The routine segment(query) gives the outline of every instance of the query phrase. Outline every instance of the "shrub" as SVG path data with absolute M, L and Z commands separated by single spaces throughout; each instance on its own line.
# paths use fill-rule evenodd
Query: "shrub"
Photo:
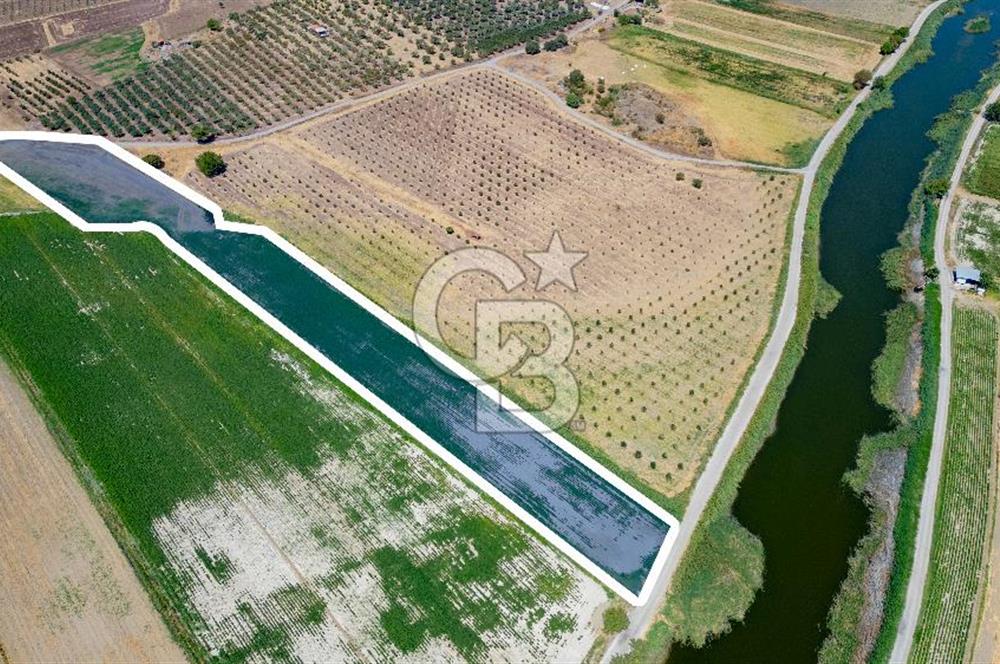
M 618 633 L 626 629 L 629 625 L 629 620 L 625 609 L 620 606 L 614 605 L 605 610 L 603 617 L 603 626 L 606 633 L 613 634 Z
M 703 182 L 701 178 L 694 178 L 692 181 L 692 186 L 697 189 L 701 189 L 703 185 Z
M 552 52 L 568 46 L 568 40 L 565 34 L 560 34 L 544 43 L 544 50 Z
M 618 16 L 618 24 L 623 26 L 628 25 L 642 25 L 642 17 L 637 14 L 623 14 Z
M 924 190 L 926 195 L 936 198 L 942 198 L 947 192 L 950 186 L 950 184 L 947 178 L 940 178 L 929 181 L 925 185 Z
M 569 107 L 574 109 L 578 108 L 582 103 L 582 99 L 576 92 L 570 91 L 566 97 L 566 103 Z
M 195 139 L 199 143 L 207 143 L 215 139 L 215 133 L 203 125 L 198 124 L 193 127 L 190 132 L 191 137 Z
M 206 27 L 211 30 L 217 32 L 222 30 L 222 24 L 218 19 L 214 18 L 209 18 L 206 24 Z
M 142 157 L 143 161 L 157 169 L 161 169 L 164 167 L 165 163 L 163 159 L 160 155 L 156 154 L 147 154 Z
M 537 39 L 533 39 L 526 42 L 525 47 L 525 52 L 530 55 L 535 55 L 541 52 L 541 48 Z
M 856 72 L 853 79 L 853 86 L 855 90 L 860 90 L 867 86 L 872 81 L 872 71 L 865 69 L 863 69 Z
M 223 159 L 219 154 L 209 151 L 199 154 L 195 161 L 197 167 L 206 177 L 213 177 L 222 173 L 226 170 L 226 165 Z
M 985 119 L 990 122 L 1000 122 L 1000 101 L 989 104 L 986 108 L 984 115 Z

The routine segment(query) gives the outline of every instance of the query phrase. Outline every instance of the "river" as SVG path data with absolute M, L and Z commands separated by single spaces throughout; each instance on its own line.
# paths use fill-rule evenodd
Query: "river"
M 885 343 L 884 314 L 898 303 L 898 296 L 887 288 L 879 268 L 881 254 L 893 246 L 908 217 L 908 204 L 927 157 L 935 147 L 926 134 L 936 116 L 947 110 L 954 95 L 974 87 L 984 70 L 996 60 L 997 16 L 989 33 L 971 35 L 962 26 L 972 15 L 997 9 L 999 0 L 974 0 L 966 5 L 966 14 L 946 19 L 933 40 L 934 56 L 905 73 L 892 87 L 894 106 L 870 117 L 851 143 L 822 210 L 820 268 L 823 275 L 844 297 L 829 318 L 815 320 L 809 333 L 807 349 L 778 414 L 777 426 L 743 480 L 733 511 L 738 520 L 763 541 L 766 558 L 765 583 L 742 623 L 701 649 L 675 646 L 669 660 L 671 664 L 706 662 L 814 662 L 825 635 L 828 610 L 846 573 L 849 555 L 866 530 L 868 510 L 841 479 L 853 465 L 861 437 L 892 428 L 892 415 L 871 399 L 871 364 Z

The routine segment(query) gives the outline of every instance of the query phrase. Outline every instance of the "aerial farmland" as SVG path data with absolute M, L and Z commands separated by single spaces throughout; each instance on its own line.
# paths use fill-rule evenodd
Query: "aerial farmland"
M 577 292 L 558 286 L 554 296 L 577 322 L 578 334 L 570 364 L 578 378 L 582 395 L 575 435 L 652 488 L 677 501 L 689 490 L 767 330 L 779 283 L 797 177 L 654 161 L 587 128 L 572 123 L 540 94 L 499 72 L 457 74 L 230 155 L 224 177 L 189 179 L 226 208 L 275 227 L 400 318 L 411 320 L 412 296 L 418 280 L 438 255 L 473 243 L 512 253 L 545 247 L 554 228 L 569 247 L 591 250 L 577 273 Z M 472 275 L 457 279 L 442 298 L 440 319 L 445 340 L 466 356 L 472 356 L 471 301 L 498 296 L 498 286 L 487 277 Z M 530 401 L 545 399 L 544 385 L 509 376 L 508 391 Z M 616 226 L 619 239 L 606 241 L 607 224 Z M 528 329 L 528 338 L 537 345 L 545 338 Z
M 600 0 L 0 0 L 0 524 L 0 662 L 567 662 L 592 663 L 990 661 L 998 651 L 997 594 L 997 271 L 1000 265 L 1000 69 L 995 59 L 997 0 Z

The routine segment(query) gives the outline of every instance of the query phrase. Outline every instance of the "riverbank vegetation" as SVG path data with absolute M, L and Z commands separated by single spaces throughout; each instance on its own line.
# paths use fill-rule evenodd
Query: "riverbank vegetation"
M 819 167 L 809 203 L 803 239 L 802 271 L 799 287 L 798 314 L 774 375 L 742 439 L 731 457 L 722 479 L 705 509 L 675 576 L 659 620 L 652 626 L 645 639 L 634 641 L 631 652 L 615 660 L 620 664 L 650 664 L 660 661 L 674 642 L 701 645 L 711 638 L 725 633 L 733 623 L 742 620 L 763 580 L 765 552 L 759 539 L 743 527 L 732 515 L 731 510 L 743 477 L 761 447 L 773 431 L 778 412 L 805 351 L 810 325 L 817 313 L 829 314 L 838 299 L 819 274 L 819 234 L 820 214 L 834 178 L 844 158 L 848 145 L 870 115 L 892 103 L 889 93 L 883 90 L 875 93 L 861 104 Z M 697 614 L 702 620 L 683 619 L 682 614 L 698 606 L 703 607 Z
M 987 551 L 991 534 L 996 489 L 995 448 L 995 418 L 997 395 L 997 319 L 992 311 L 955 305 L 954 316 L 951 393 L 929 571 L 910 658 L 913 664 L 964 660 L 976 635 L 981 596 L 986 584 Z
M 870 657 L 871 662 L 886 662 L 892 649 L 912 566 L 919 509 L 932 435 L 938 382 L 940 305 L 938 285 L 932 281 L 925 289 L 920 327 L 921 355 L 917 395 L 918 411 L 912 417 L 896 411 L 899 424 L 894 430 L 864 438 L 859 447 L 857 465 L 845 478 L 850 486 L 872 506 L 869 531 L 859 543 L 851 561 L 848 575 L 831 610 L 828 626 L 829 634 L 822 653 L 824 661 L 836 661 L 853 656 Z M 949 179 L 976 108 L 999 77 L 995 66 L 985 74 L 974 88 L 955 96 L 949 110 L 937 118 L 929 134 L 936 145 L 911 200 L 909 228 L 901 234 L 902 255 L 921 258 L 924 266 L 934 266 L 933 240 L 937 219 L 939 198 L 926 190 L 926 183 Z M 881 626 L 873 643 L 860 643 L 858 637 L 861 621 L 861 609 L 866 600 L 863 587 L 856 582 L 872 564 L 873 553 L 887 542 L 891 543 L 892 570 L 882 603 Z M 880 470 L 877 461 L 893 450 L 906 450 L 905 470 L 897 501 L 872 501 L 867 489 L 873 476 Z M 956 1 L 944 5 L 936 11 L 904 60 L 912 64 L 930 53 L 930 39 L 946 16 L 964 3 Z M 880 377 L 873 375 L 873 389 L 884 395 L 888 372 Z M 919 227 L 919 235 L 911 234 L 915 224 Z M 888 352 L 894 356 L 897 352 L 890 347 Z M 895 518 L 889 518 L 894 507 Z
M 85 235 L 52 214 L 7 218 L 0 226 L 0 353 L 26 384 L 179 643 L 195 661 L 261 659 L 386 660 L 431 658 L 445 649 L 453 658 L 488 659 L 498 651 L 518 661 L 580 660 L 598 629 L 589 623 L 607 601 L 606 591 L 473 489 L 307 358 L 168 252 L 154 237 L 143 234 Z

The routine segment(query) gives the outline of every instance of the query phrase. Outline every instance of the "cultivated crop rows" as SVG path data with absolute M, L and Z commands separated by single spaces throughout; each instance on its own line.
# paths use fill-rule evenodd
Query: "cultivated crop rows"
M 150 236 L 85 236 L 53 215 L 11 218 L 0 228 L 0 341 L 18 360 L 54 413 L 123 537 L 122 544 L 193 660 L 396 661 L 456 660 L 523 661 L 581 660 L 593 639 L 589 620 L 607 600 L 604 590 L 483 499 L 432 457 L 235 304 L 215 291 Z
M 997 323 L 993 314 L 985 310 L 955 308 L 952 392 L 949 409 L 946 444 L 934 535 L 930 575 L 911 656 L 912 662 L 959 662 L 965 659 L 967 640 L 974 637 L 978 603 L 986 577 L 986 560 L 991 530 L 991 496 L 995 491 L 995 412 L 997 405 Z
M 484 55 L 500 51 L 539 36 L 545 35 L 588 17 L 589 13 L 581 0 L 542 0 L 534 2 L 514 2 L 499 0 L 488 2 L 461 0 L 382 0 L 386 5 L 402 7 L 412 19 L 441 33 L 449 40 Z
M 226 177 L 194 182 L 226 206 L 278 228 L 305 249 L 404 320 L 411 319 L 411 297 L 422 272 L 442 253 L 469 245 L 497 248 L 523 265 L 529 284 L 515 291 L 515 297 L 552 299 L 565 307 L 576 323 L 576 340 L 570 364 L 581 386 L 581 405 L 574 431 L 617 463 L 670 495 L 689 487 L 768 328 L 796 180 L 732 170 L 704 170 L 653 161 L 563 117 L 533 91 L 496 72 L 472 72 L 403 93 L 330 122 L 230 157 Z M 473 299 L 504 296 L 490 276 L 462 275 L 445 292 L 441 306 L 442 335 L 461 353 L 471 356 Z M 555 229 L 570 250 L 591 252 L 576 270 L 578 293 L 557 284 L 537 293 L 532 288 L 538 270 L 522 254 L 546 248 Z M 503 387 L 530 401 L 545 402 L 547 382 L 509 376 Z M 520 331 L 540 347 L 547 333 L 535 328 Z
M 486 11 L 477 3 L 452 3 L 447 16 L 464 16 L 456 7 L 478 8 L 475 22 L 456 33 L 452 20 L 414 8 L 403 9 L 382 0 L 354 0 L 333 3 L 319 0 L 278 0 L 270 5 L 230 15 L 219 32 L 204 31 L 196 39 L 177 45 L 173 53 L 138 72 L 97 90 L 53 90 L 49 76 L 22 76 L 14 65 L 0 73 L 0 86 L 12 107 L 51 130 L 102 134 L 118 137 L 180 137 L 199 125 L 216 134 L 240 134 L 323 107 L 348 95 L 385 86 L 416 73 L 469 60 L 485 41 L 510 45 L 524 38 L 525 30 L 545 33 L 583 17 L 579 6 L 542 1 L 507 5 Z M 310 26 L 321 26 L 329 32 L 325 38 L 313 32 Z
M 0 24 L 10 23 L 44 16 L 100 6 L 114 2 L 119 0 L 4 0 L 0 5 Z

